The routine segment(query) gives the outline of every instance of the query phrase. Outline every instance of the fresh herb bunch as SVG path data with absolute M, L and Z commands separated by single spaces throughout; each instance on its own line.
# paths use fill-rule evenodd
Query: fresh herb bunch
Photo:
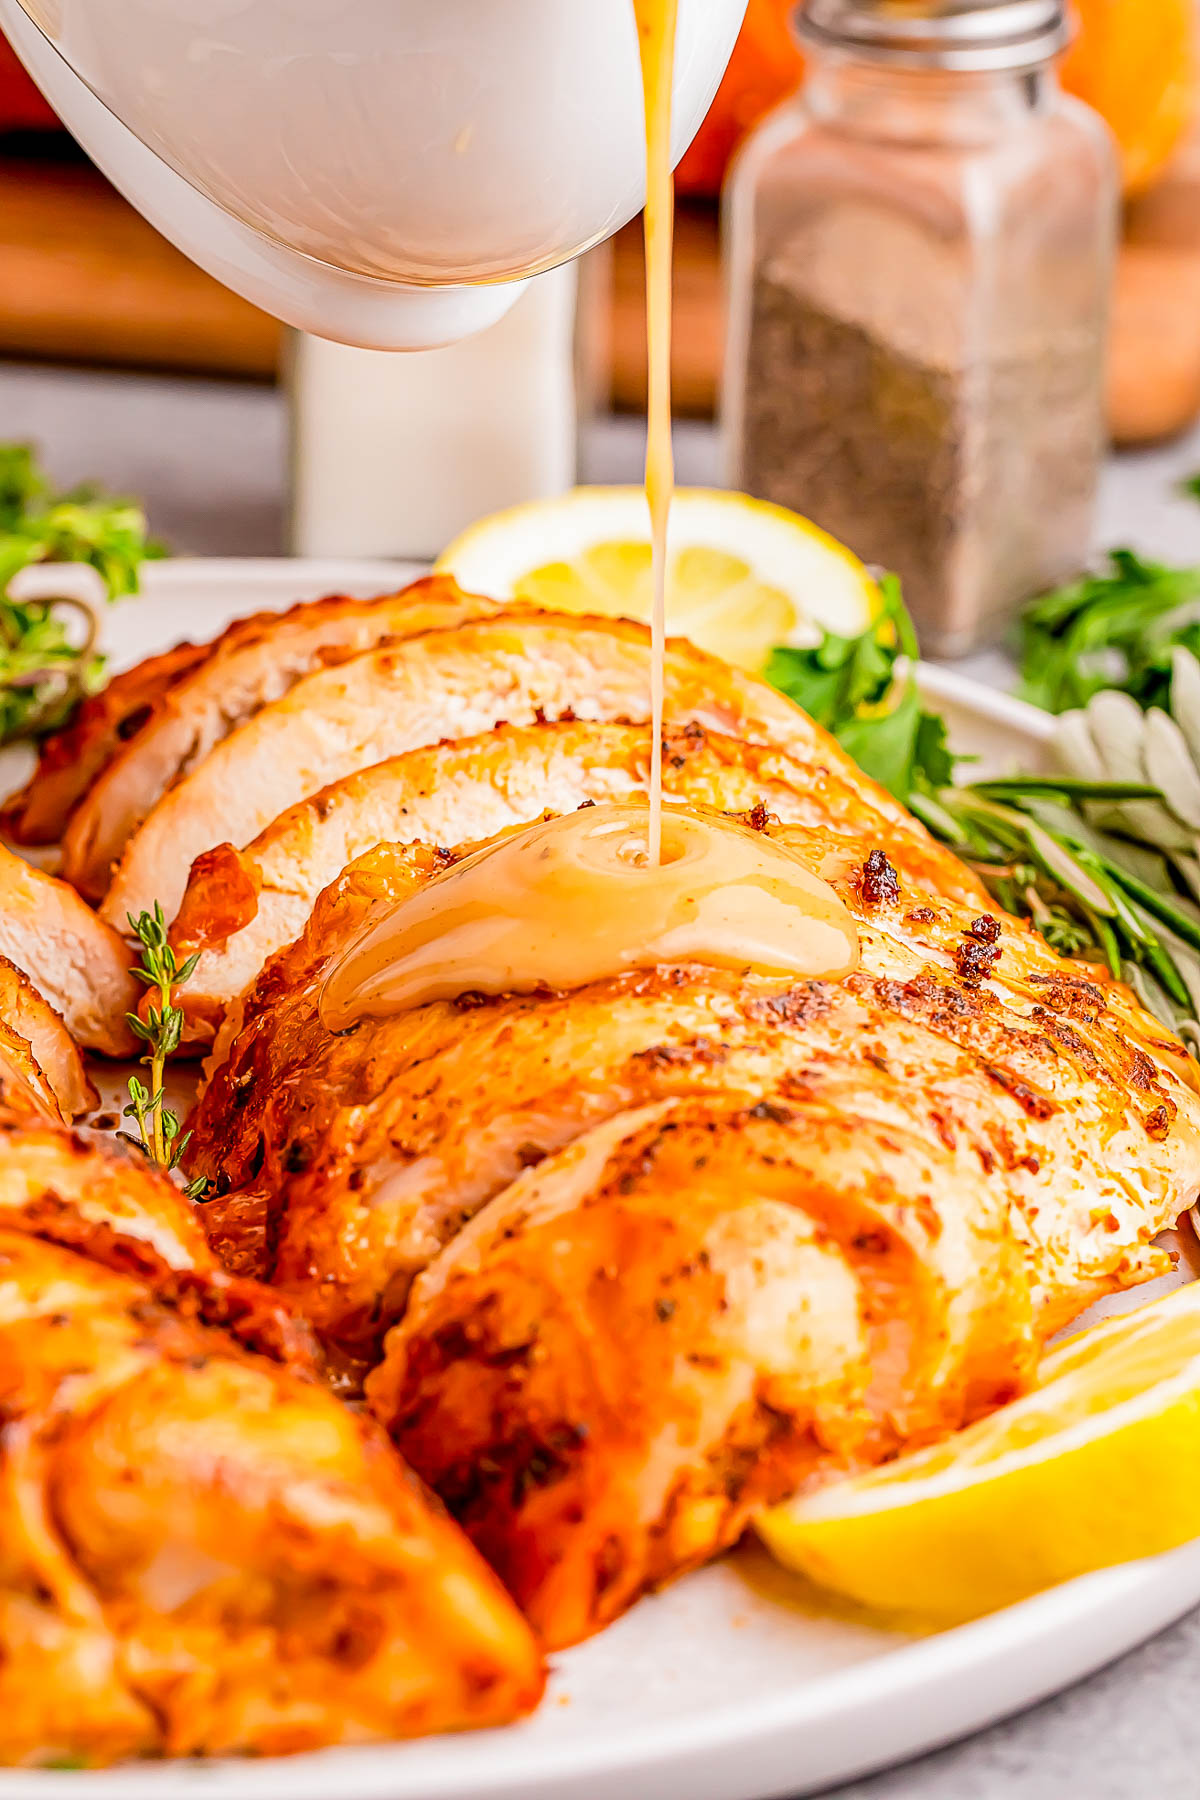
M 859 637 L 847 638 L 827 631 L 817 645 L 804 648 L 776 647 L 764 669 L 767 679 L 834 735 L 863 770 L 906 804 L 914 791 L 936 792 L 951 781 L 956 760 L 948 750 L 944 720 L 922 708 L 914 682 L 904 674 L 919 656 L 916 636 L 897 577 L 886 574 L 879 582 L 879 608 L 870 626 Z
M 1086 575 L 1031 602 L 1020 619 L 1018 647 L 1024 697 L 1054 714 L 1085 705 L 1094 694 L 1110 688 L 1124 688 L 1141 706 L 1163 705 L 1170 685 L 1171 650 L 1178 645 L 1200 655 L 1200 568 L 1177 568 L 1149 561 L 1128 548 L 1111 550 L 1104 571 Z
M 64 722 L 79 699 L 99 687 L 105 663 L 95 650 L 97 621 L 91 608 L 76 599 L 17 602 L 9 597 L 9 586 L 16 572 L 32 564 L 85 563 L 97 570 L 110 600 L 138 591 L 141 564 L 163 550 L 148 538 L 144 512 L 131 502 L 106 498 L 88 486 L 55 495 L 28 444 L 0 444 L 0 744 L 54 729 Z M 83 642 L 72 642 L 63 610 L 84 615 Z
M 144 910 L 138 917 L 128 915 L 131 930 L 141 947 L 141 962 L 131 970 L 135 978 L 156 992 L 156 1001 L 149 1006 L 144 1019 L 134 1012 L 125 1016 L 134 1035 L 147 1046 L 141 1061 L 150 1069 L 149 1088 L 135 1075 L 128 1081 L 129 1103 L 123 1115 L 136 1121 L 140 1144 L 151 1161 L 169 1173 L 177 1167 L 192 1134 L 181 1134 L 177 1116 L 166 1107 L 163 1088 L 166 1062 L 182 1041 L 183 1012 L 174 1005 L 173 992 L 190 978 L 199 957 L 193 954 L 180 965 L 169 942 L 163 907 L 156 901 L 153 913 Z M 201 1198 L 208 1185 L 203 1176 L 185 1187 L 188 1197 Z
M 1178 647 L 1166 656 L 1167 695 L 1182 682 L 1195 718 L 1196 761 L 1189 784 L 1180 766 L 1180 746 L 1153 714 L 1145 716 L 1151 754 L 1141 756 L 1125 731 L 1121 756 L 1106 734 L 1088 738 L 1089 754 L 1081 755 L 1079 714 L 1064 722 L 1063 773 L 952 783 L 957 760 L 948 749 L 943 720 L 921 708 L 912 672 L 917 642 L 897 582 L 881 582 L 882 607 L 865 634 L 849 640 L 829 634 L 812 649 L 779 648 L 767 664 L 767 676 L 831 731 L 852 756 L 973 867 L 1005 910 L 1032 919 L 1058 952 L 1104 963 L 1113 975 L 1130 981 L 1157 1016 L 1200 1047 L 1200 714 L 1200 663 Z M 1093 705 L 1108 712 L 1114 699 L 1140 721 L 1140 711 L 1126 697 L 1107 694 Z

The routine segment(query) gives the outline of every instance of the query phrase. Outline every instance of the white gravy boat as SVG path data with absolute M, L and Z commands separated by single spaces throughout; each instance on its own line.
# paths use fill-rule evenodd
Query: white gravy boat
M 293 326 L 350 343 L 379 348 L 425 347 L 457 338 L 495 321 L 515 299 L 521 279 L 575 256 L 633 216 L 644 194 L 643 110 L 633 0 L 0 0 L 0 23 L 41 88 L 95 162 L 155 226 L 222 281 Z M 678 159 L 704 115 L 732 49 L 746 0 L 679 0 L 673 150 Z

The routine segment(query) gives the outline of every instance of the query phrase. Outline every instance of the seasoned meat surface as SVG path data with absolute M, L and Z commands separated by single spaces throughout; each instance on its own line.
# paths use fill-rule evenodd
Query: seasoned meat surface
M 213 1271 L 184 1199 L 172 1188 L 107 1148 L 21 1116 L 0 1120 L 0 1399 L 6 1420 L 0 1454 L 4 1555 L 0 1578 L 0 1760 L 12 1764 L 109 1762 L 125 1756 L 282 1752 L 504 1722 L 534 1705 L 541 1690 L 540 1658 L 528 1629 L 457 1528 L 432 1506 L 379 1433 L 345 1408 L 309 1374 L 302 1343 L 271 1295 Z M 106 1218 L 108 1201 L 124 1198 L 124 1214 Z
M 32 1088 L 40 1102 L 64 1120 L 72 1120 L 96 1107 L 98 1099 L 78 1047 L 59 1014 L 53 1009 L 23 971 L 0 956 L 0 1025 L 3 1029 L 0 1059 L 7 1062 L 9 1078 Z
M 38 748 L 38 763 L 29 781 L 0 808 L 0 830 L 16 843 L 44 846 L 58 842 L 76 805 L 121 746 L 148 720 L 170 686 L 205 657 L 209 646 L 184 643 L 114 676 L 100 692 L 84 700 L 67 726 L 43 739 Z M 251 621 L 238 622 L 243 629 Z
M 131 953 L 117 930 L 98 917 L 65 881 L 47 874 L 0 845 L 0 954 L 25 972 L 62 1018 L 84 1049 L 118 1057 L 132 1053 L 135 1043 L 125 1016 L 137 1008 L 142 991 L 130 973 Z
M 283 812 L 241 852 L 226 843 L 198 858 L 170 935 L 180 957 L 200 950 L 200 963 L 180 998 L 192 1042 L 210 1042 L 228 1007 L 257 975 L 267 959 L 302 931 L 318 894 L 348 863 L 381 842 L 396 840 L 444 843 L 487 838 L 505 829 L 590 802 L 618 801 L 645 790 L 649 775 L 650 735 L 648 726 L 569 719 L 523 727 L 504 725 L 478 736 L 420 748 L 351 774 Z M 691 724 L 669 730 L 664 742 L 664 791 L 670 800 L 740 811 L 763 805 L 781 820 L 860 834 L 863 805 L 845 773 Z M 945 874 L 950 860 L 941 848 L 913 834 L 893 851 L 904 868 L 918 879 Z
M 581 718 L 644 721 L 649 717 L 649 632 L 634 622 L 541 613 L 526 609 L 420 635 L 310 674 L 220 742 L 167 792 L 128 842 L 101 911 L 115 924 L 159 898 L 170 916 L 179 907 L 193 859 L 224 841 L 243 848 L 286 809 L 367 766 L 415 748 L 490 730 L 499 720 L 524 726 L 572 710 Z M 927 833 L 887 794 L 860 774 L 834 740 L 774 688 L 677 640 L 668 645 L 665 675 L 666 717 L 672 724 L 692 723 L 782 751 L 799 761 L 852 780 L 859 803 L 889 822 L 889 836 L 932 848 Z M 943 852 L 944 882 L 971 879 Z
M 191 1165 L 218 1181 L 204 1215 L 223 1256 L 280 1284 L 350 1364 L 370 1364 L 386 1326 L 401 1315 L 411 1280 L 469 1218 L 532 1164 L 611 1115 L 673 1094 L 804 1095 L 941 1143 L 1003 1192 L 1012 1229 L 1026 1246 L 1038 1323 L 1048 1330 L 1094 1296 L 1162 1266 L 1148 1239 L 1175 1216 L 1200 1177 L 1200 1110 L 1187 1057 L 1122 989 L 1056 957 L 1029 927 L 999 918 L 992 973 L 968 985 L 958 965 L 980 913 L 896 878 L 894 898 L 879 903 L 863 879 L 870 851 L 830 832 L 767 825 L 834 886 L 859 920 L 863 966 L 844 982 L 804 984 L 783 994 L 731 973 L 694 967 L 635 973 L 577 991 L 428 1005 L 400 1018 L 364 1019 L 347 1035 L 330 1036 L 316 1010 L 327 960 L 382 900 L 395 900 L 445 869 L 449 854 L 427 846 L 381 847 L 353 864 L 320 899 L 302 939 L 270 962 L 228 1023 L 193 1123 Z
M 72 812 L 63 840 L 63 875 L 90 900 L 100 900 L 107 890 L 113 866 L 128 840 L 172 784 L 193 769 L 242 722 L 283 695 L 308 673 L 380 644 L 394 644 L 413 634 L 494 610 L 491 602 L 465 595 L 447 578 L 429 577 L 401 593 L 364 601 L 339 595 L 234 622 L 195 662 L 180 657 L 180 666 L 151 699 L 147 717 L 125 742 L 108 743 L 108 759 Z M 113 923 L 122 926 L 126 911 L 139 912 L 162 893 L 108 911 Z M 37 804 L 40 783 L 36 777 L 25 810 Z M 120 679 L 132 687 L 137 670 Z
M 735 1105 L 710 1095 L 615 1115 L 523 1175 L 466 1227 L 420 1279 L 368 1392 L 375 1410 L 471 1533 L 550 1649 L 572 1643 L 611 1621 L 642 1593 L 736 1541 L 755 1511 L 824 1472 L 872 1462 L 1004 1398 L 1032 1365 L 1035 1341 L 1029 1272 L 1007 1220 L 1003 1189 L 935 1140 L 821 1103 Z

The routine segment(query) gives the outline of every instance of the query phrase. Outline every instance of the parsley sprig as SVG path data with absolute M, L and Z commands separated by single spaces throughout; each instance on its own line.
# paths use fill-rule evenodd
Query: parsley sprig
M 1170 685 L 1172 650 L 1179 645 L 1200 656 L 1200 567 L 1174 567 L 1148 560 L 1131 549 L 1110 550 L 1104 567 L 1035 599 L 1021 615 L 1018 644 L 1023 697 L 1055 714 L 1085 705 L 1094 694 L 1109 688 L 1125 689 L 1142 707 L 1165 706 Z
M 919 655 L 916 634 L 897 577 L 885 574 L 879 582 L 879 608 L 870 626 L 859 636 L 849 639 L 827 631 L 817 645 L 804 648 L 777 646 L 766 663 L 765 676 L 835 736 L 860 768 L 906 804 L 914 791 L 936 792 L 951 781 L 956 760 L 948 749 L 945 724 L 941 717 L 923 708 L 910 671 Z
M 174 1003 L 174 991 L 189 979 L 199 959 L 195 953 L 180 964 L 168 939 L 163 907 L 156 901 L 153 912 L 144 911 L 137 917 L 127 915 L 132 933 L 141 947 L 141 962 L 132 969 L 134 977 L 156 993 L 143 1018 L 135 1012 L 126 1015 L 131 1031 L 147 1048 L 141 1060 L 150 1070 L 149 1087 L 137 1075 L 128 1079 L 129 1102 L 123 1114 L 136 1122 L 140 1143 L 150 1160 L 169 1173 L 178 1166 L 192 1134 L 180 1132 L 178 1117 L 165 1105 L 164 1080 L 166 1061 L 180 1045 L 184 1015 Z M 208 1185 L 202 1176 L 184 1188 L 189 1197 L 200 1198 Z
M 37 463 L 31 446 L 24 444 L 0 444 L 0 744 L 59 728 L 78 701 L 102 685 L 105 661 L 95 650 L 98 620 L 91 607 L 72 597 L 20 602 L 10 598 L 9 586 L 17 572 L 32 564 L 86 563 L 99 573 L 109 600 L 137 592 L 142 562 L 163 552 L 148 536 L 144 512 L 132 502 L 103 497 L 92 487 L 80 487 L 56 495 Z M 70 632 L 71 614 L 83 619 L 83 631 Z

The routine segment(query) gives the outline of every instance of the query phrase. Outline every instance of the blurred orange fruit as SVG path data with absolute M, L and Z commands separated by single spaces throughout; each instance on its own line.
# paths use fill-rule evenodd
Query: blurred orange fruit
M 1112 128 L 1120 147 L 1126 191 L 1144 188 L 1164 166 L 1190 118 L 1195 98 L 1195 0 L 1074 0 L 1080 31 L 1062 63 L 1063 85 L 1098 110 Z M 710 195 L 718 193 L 730 158 L 741 138 L 765 113 L 799 85 L 804 65 L 788 24 L 796 0 L 750 0 L 742 33 L 714 103 L 678 173 L 679 192 Z
M 1195 41 L 1196 19 L 1194 0 L 1074 0 L 1080 29 L 1061 66 L 1062 84 L 1101 113 L 1113 131 L 1120 149 L 1126 191 L 1133 192 L 1147 186 L 1165 165 L 1190 119 L 1195 101 Z
M 717 195 L 728 163 L 741 138 L 762 116 L 800 84 L 804 64 L 788 23 L 796 0 L 749 0 L 742 31 L 724 78 L 704 123 L 677 171 L 677 190 L 684 194 Z

